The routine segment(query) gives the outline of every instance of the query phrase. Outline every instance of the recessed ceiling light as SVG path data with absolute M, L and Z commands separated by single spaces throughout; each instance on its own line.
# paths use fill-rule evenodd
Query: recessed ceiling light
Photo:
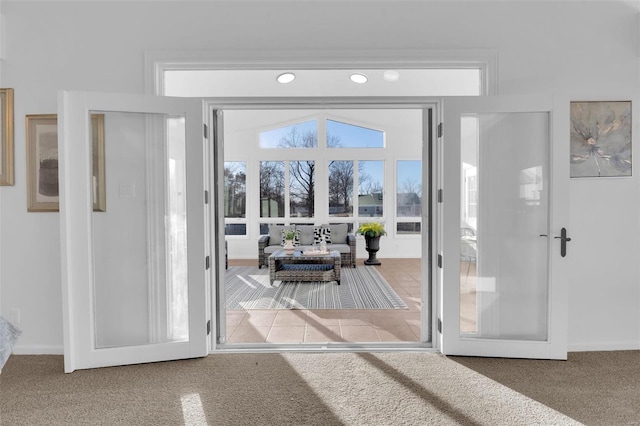
M 286 73 L 280 74 L 277 78 L 277 82 L 284 84 L 292 82 L 296 77 L 294 73 L 288 72 Z
M 398 72 L 394 70 L 387 70 L 383 72 L 383 77 L 385 81 L 398 81 L 400 76 L 399 72 Z
M 355 83 L 362 84 L 366 83 L 368 81 L 368 77 L 364 74 L 358 73 L 354 73 L 350 75 L 350 80 Z

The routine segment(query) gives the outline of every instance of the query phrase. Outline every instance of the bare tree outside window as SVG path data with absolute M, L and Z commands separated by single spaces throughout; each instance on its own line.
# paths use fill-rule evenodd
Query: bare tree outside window
M 318 145 L 317 134 L 317 130 L 309 130 L 305 132 L 300 131 L 297 126 L 291 126 L 289 133 L 282 137 L 278 145 L 279 148 L 316 148 Z
M 277 128 L 261 132 L 259 136 L 259 142 L 260 148 L 272 149 L 291 148 L 317 148 L 317 120 L 311 120 L 291 125 Z
M 310 218 L 314 217 L 315 187 L 315 165 L 314 161 L 289 161 L 290 179 L 290 215 L 293 216 Z
M 225 213 L 225 218 L 241 218 L 246 217 L 246 162 L 224 162 L 224 191 Z
M 284 217 L 284 187 L 285 183 L 284 162 L 276 161 L 260 161 L 260 213 L 261 217 Z
M 329 164 L 329 214 L 333 217 L 348 217 L 353 216 L 353 200 L 354 178 L 354 161 L 331 161 Z
M 288 201 L 290 217 L 315 218 L 315 161 L 308 159 L 302 159 L 295 161 L 264 161 L 260 163 L 260 183 L 261 217 L 285 217 L 284 206 Z M 356 163 L 352 160 L 334 160 L 328 164 L 329 178 L 329 216 L 334 217 L 352 217 L 354 213 L 354 187 L 355 175 L 357 171 L 359 184 L 358 191 L 360 210 L 357 215 L 379 217 L 383 216 L 384 170 L 384 161 L 360 161 L 356 172 Z M 265 148 L 295 149 L 319 147 L 317 125 L 316 121 L 311 121 L 262 132 L 260 136 L 260 147 Z M 343 123 L 327 120 L 326 148 L 343 148 L 342 133 L 348 140 L 348 147 L 382 147 L 384 132 Z M 330 126 L 335 126 L 340 135 L 332 134 Z M 288 183 L 285 179 L 285 167 L 289 167 Z M 284 190 L 286 184 L 289 190 L 287 195 Z
M 311 160 L 304 161 L 289 161 L 289 197 L 290 215 L 293 216 L 310 218 L 314 216 L 315 190 L 315 162 Z M 297 126 L 292 126 L 287 134 L 281 138 L 278 147 L 283 148 L 315 148 L 318 146 L 317 135 L 317 130 L 309 130 L 305 132 L 301 132 Z

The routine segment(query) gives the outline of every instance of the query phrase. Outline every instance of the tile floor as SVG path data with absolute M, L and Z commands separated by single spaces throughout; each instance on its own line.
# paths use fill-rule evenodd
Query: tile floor
M 276 343 L 373 342 L 418 342 L 420 337 L 421 292 L 421 270 L 420 259 L 381 259 L 382 265 L 376 267 L 398 295 L 402 297 L 409 309 L 360 310 L 227 310 L 227 343 Z M 255 265 L 257 261 L 229 259 L 229 266 Z M 359 259 L 357 264 L 361 265 L 363 260 Z

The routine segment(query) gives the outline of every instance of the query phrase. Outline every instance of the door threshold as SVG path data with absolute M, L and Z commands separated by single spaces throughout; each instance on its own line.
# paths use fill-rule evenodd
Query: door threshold
M 401 352 L 412 351 L 439 352 L 429 343 L 408 343 L 404 344 L 378 343 L 331 343 L 300 344 L 280 344 L 276 343 L 272 344 L 267 343 L 245 344 L 218 344 L 215 349 L 210 350 L 209 354 L 224 353 L 282 353 L 289 352 L 312 353 L 345 352 Z

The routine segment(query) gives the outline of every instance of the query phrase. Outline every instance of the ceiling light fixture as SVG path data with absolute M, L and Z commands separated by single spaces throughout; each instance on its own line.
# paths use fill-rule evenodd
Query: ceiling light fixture
M 364 74 L 360 73 L 354 73 L 350 75 L 350 80 L 355 83 L 362 84 L 366 83 L 368 81 L 368 77 Z
M 282 84 L 286 84 L 292 82 L 296 77 L 294 73 L 288 72 L 286 73 L 281 74 L 277 77 L 277 81 Z
M 390 81 L 390 82 L 399 80 L 400 76 L 399 72 L 394 70 L 387 70 L 383 72 L 383 77 L 385 81 Z

